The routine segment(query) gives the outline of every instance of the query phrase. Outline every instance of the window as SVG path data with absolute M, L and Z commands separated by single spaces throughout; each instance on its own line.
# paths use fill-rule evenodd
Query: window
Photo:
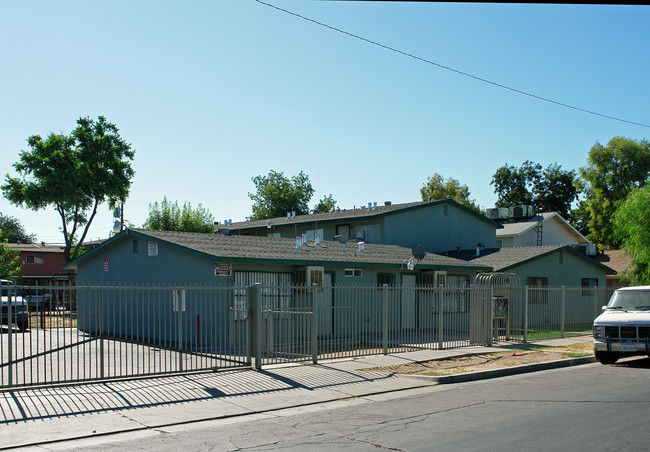
M 362 269 L 345 269 L 345 276 L 348 277 L 362 277 Z
M 44 262 L 43 258 L 39 256 L 33 255 L 27 255 L 26 258 L 26 263 L 29 264 L 43 264 Z
M 341 237 L 342 242 L 346 242 L 349 240 L 350 236 L 350 226 L 348 225 L 337 225 L 336 228 L 336 235 L 342 236 Z
M 596 278 L 582 278 L 582 283 L 581 281 L 582 289 L 582 295 L 585 296 L 593 296 L 594 294 L 594 288 L 598 288 L 598 279 Z
M 275 233 L 269 233 L 268 232 L 267 237 L 274 238 L 281 238 L 281 233 L 277 232 Z
M 544 277 L 527 277 L 528 295 L 528 299 L 529 303 L 538 304 L 543 304 L 548 302 L 548 292 L 546 289 L 548 286 L 548 278 Z
M 295 285 L 302 285 L 311 286 L 315 284 L 322 287 L 324 278 L 324 267 L 301 267 L 299 268 L 295 268 L 294 271 L 293 281 Z
M 379 273 L 377 276 L 377 281 L 379 286 L 384 286 L 382 285 L 386 284 L 390 286 L 395 286 L 395 275 L 392 273 Z
M 378 224 L 372 224 L 368 225 L 361 225 L 356 227 L 356 233 L 355 238 L 362 240 L 366 243 L 380 243 L 380 229 Z
M 447 286 L 447 275 L 446 271 L 437 271 L 433 272 L 426 272 L 422 274 L 422 284 L 426 286 L 440 287 L 441 286 Z

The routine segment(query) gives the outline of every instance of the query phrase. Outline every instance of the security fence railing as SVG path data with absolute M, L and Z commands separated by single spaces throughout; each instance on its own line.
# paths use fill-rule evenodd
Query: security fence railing
M 0 342 L 0 384 L 2 388 L 134 377 L 274 364 L 403 352 L 421 349 L 444 349 L 492 344 L 496 341 L 532 341 L 590 333 L 593 320 L 612 292 L 597 288 L 506 288 L 475 287 L 315 286 L 267 285 L 255 284 L 248 287 L 186 286 L 132 286 L 18 287 L 4 298 Z

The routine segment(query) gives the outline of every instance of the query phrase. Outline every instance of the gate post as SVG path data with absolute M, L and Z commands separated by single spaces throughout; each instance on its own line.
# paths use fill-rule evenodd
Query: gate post
M 318 286 L 314 283 L 311 288 L 312 296 L 312 309 L 311 332 L 311 346 L 312 360 L 313 364 L 317 364 L 318 358 L 318 328 L 317 315 L 317 303 L 316 296 L 317 292 L 316 287 Z
M 99 328 L 99 342 L 100 364 L 100 377 L 102 380 L 105 376 L 104 363 L 104 342 L 103 307 L 103 290 L 100 289 L 99 294 L 99 322 L 98 320 Z
M 443 302 L 443 286 L 441 285 L 436 288 L 438 304 L 438 349 L 441 350 L 444 348 L 444 344 L 443 331 L 444 327 L 443 314 L 444 309 Z
M 492 285 L 490 288 L 490 293 L 488 305 L 488 311 L 489 309 L 488 316 L 489 321 L 488 336 L 488 346 L 492 347 L 494 338 L 494 288 Z
M 566 320 L 566 316 L 565 312 L 566 308 L 566 286 L 562 285 L 562 310 L 560 313 L 560 329 L 561 337 L 564 337 L 564 324 Z
M 12 306 L 12 289 L 7 285 L 8 305 L 8 369 L 8 384 L 10 387 L 13 383 L 13 343 L 12 345 L 13 337 L 13 329 Z
M 386 355 L 388 354 L 388 315 L 389 311 L 388 306 L 388 284 L 383 284 L 382 299 L 382 338 L 383 354 Z
M 246 316 L 250 342 L 250 348 L 255 369 L 259 370 L 262 368 L 261 319 L 261 283 L 256 283 L 248 287 L 247 294 L 247 300 L 248 304 L 247 308 L 247 316 Z
M 523 313 L 524 318 L 523 325 L 523 342 L 526 343 L 527 341 L 528 319 L 528 311 L 529 293 L 529 289 L 528 284 L 525 288 L 524 306 Z

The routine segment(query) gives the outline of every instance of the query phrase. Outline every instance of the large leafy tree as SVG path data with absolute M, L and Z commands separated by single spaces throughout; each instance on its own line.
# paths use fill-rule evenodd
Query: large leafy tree
M 309 208 L 308 203 L 314 194 L 314 190 L 307 175 L 301 172 L 290 179 L 285 177 L 283 173 L 271 170 L 267 176 L 260 175 L 251 179 L 256 187 L 256 192 L 247 194 L 254 202 L 252 209 L 252 215 L 247 218 L 253 220 L 261 219 L 267 216 L 270 218 L 286 215 L 287 212 L 296 212 L 296 214 L 309 214 Z
M 27 141 L 31 150 L 21 152 L 20 158 L 13 166 L 20 177 L 11 177 L 7 174 L 2 189 L 5 197 L 13 204 L 38 211 L 52 205 L 60 217 L 65 242 L 64 255 L 67 262 L 79 256 L 81 247 L 100 204 L 107 202 L 111 208 L 125 200 L 128 195 L 134 171 L 131 166 L 135 151 L 121 138 L 115 125 L 106 121 L 103 116 L 99 116 L 97 121 L 87 118 L 79 118 L 75 129 L 69 134 L 50 134 L 44 139 L 38 135 L 30 136 Z
M 538 211 L 547 212 L 557 212 L 566 219 L 573 220 L 572 207 L 581 192 L 583 187 L 575 170 L 563 170 L 561 166 L 556 163 L 550 165 L 542 171 L 533 186 L 533 205 Z
M 563 170 L 561 166 L 556 163 L 550 165 L 544 169 L 540 164 L 527 160 L 519 168 L 507 164 L 497 169 L 491 182 L 497 195 L 496 207 L 509 207 L 521 205 L 532 205 L 537 211 L 546 212 L 557 212 L 565 218 L 570 219 L 572 204 L 577 200 L 582 188 L 575 170 Z
M 23 226 L 18 219 L 0 214 L 0 230 L 3 238 L 10 243 L 32 243 L 33 240 L 31 236 L 27 234 Z
M 494 186 L 494 191 L 497 195 L 496 207 L 509 207 L 521 205 L 533 205 L 533 194 L 532 190 L 536 180 L 540 177 L 541 165 L 527 160 L 519 168 L 507 164 L 497 169 L 490 184 Z
M 451 199 L 478 212 L 482 211 L 479 207 L 474 200 L 470 198 L 470 192 L 468 187 L 457 180 L 452 178 L 444 179 L 444 177 L 437 173 L 432 174 L 434 175 L 428 177 L 427 180 L 420 189 L 421 199 L 424 201 L 429 201 L 445 199 Z
M 632 190 L 644 186 L 650 173 L 650 143 L 646 140 L 636 140 L 618 136 L 613 138 L 604 146 L 597 142 L 590 150 L 587 162 L 587 166 L 580 168 L 580 173 L 586 184 L 585 207 L 588 213 L 588 224 L 591 240 L 605 247 L 617 247 L 621 239 L 616 235 L 612 219 L 618 207 Z
M 325 196 L 320 200 L 319 200 L 318 204 L 314 206 L 314 211 L 328 212 L 337 208 L 337 202 L 333 198 L 331 194 L 327 195 L 329 196 Z
M 624 251 L 632 258 L 630 266 L 624 276 L 634 285 L 645 285 L 650 284 L 650 217 L 648 213 L 650 209 L 650 186 L 646 185 L 642 188 L 632 190 L 624 201 L 620 204 L 615 213 L 613 219 L 615 233 Z
M 214 232 L 214 220 L 209 211 L 204 209 L 200 203 L 197 208 L 193 208 L 189 202 L 185 202 L 181 208 L 177 201 L 171 204 L 165 196 L 161 203 L 149 204 L 149 215 L 143 228 L 157 230 L 195 232 L 200 232 L 209 233 Z

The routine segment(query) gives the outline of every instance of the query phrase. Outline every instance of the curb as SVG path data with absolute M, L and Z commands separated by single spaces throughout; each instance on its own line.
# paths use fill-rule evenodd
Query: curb
M 561 360 L 521 365 L 517 366 L 500 368 L 486 371 L 480 371 L 441 376 L 409 375 L 401 375 L 402 377 L 426 380 L 440 384 L 447 384 L 476 381 L 481 380 L 521 374 L 580 365 L 593 363 L 597 362 L 594 356 L 577 358 L 570 358 Z

